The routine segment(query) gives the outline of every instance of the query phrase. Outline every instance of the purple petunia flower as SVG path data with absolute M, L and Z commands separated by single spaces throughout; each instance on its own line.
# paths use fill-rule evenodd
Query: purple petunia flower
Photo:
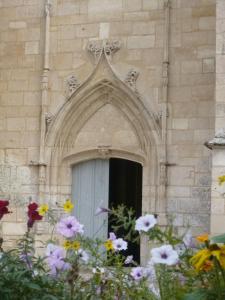
M 104 200 L 100 201 L 100 203 L 97 208 L 95 212 L 95 216 L 97 216 L 103 213 L 110 213 L 111 211 L 111 210 L 103 206 L 104 205 L 104 201 L 102 201 Z
M 109 240 L 114 241 L 112 240 L 116 240 L 116 236 L 115 233 L 111 232 L 109 234 Z
M 127 250 L 127 242 L 122 239 L 123 238 L 120 238 L 116 239 L 112 241 L 113 245 L 113 249 L 116 251 Z
M 53 276 L 57 276 L 58 272 L 60 271 L 64 271 L 70 269 L 71 265 L 70 264 L 65 262 L 64 260 L 66 257 L 66 252 L 62 247 L 56 246 L 52 247 L 52 244 L 48 247 L 52 249 L 48 252 L 49 254 L 46 259 L 49 267 L 50 269 L 50 275 Z M 49 250 L 48 248 L 47 251 Z
M 155 216 L 150 214 L 147 214 L 147 215 L 139 217 L 136 221 L 135 228 L 135 230 L 140 231 L 138 232 L 144 231 L 142 232 L 147 232 L 157 224 L 157 220 Z
M 74 216 L 67 216 L 69 217 L 62 218 L 59 223 L 58 223 L 56 228 L 58 233 L 62 235 L 67 238 L 69 238 L 73 237 L 78 234 L 83 234 L 84 231 L 83 228 L 84 225 L 80 224 Z
M 138 281 L 140 280 L 146 276 L 145 271 L 143 267 L 134 267 L 136 268 L 132 268 L 130 275 L 134 278 L 133 279 Z

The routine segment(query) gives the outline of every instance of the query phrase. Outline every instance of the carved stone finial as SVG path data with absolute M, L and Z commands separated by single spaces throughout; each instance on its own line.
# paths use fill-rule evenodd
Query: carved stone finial
M 45 8 L 45 12 L 46 16 L 50 16 L 51 4 L 49 0 L 47 0 L 46 3 Z
M 106 41 L 103 45 L 103 49 L 106 55 L 109 56 L 110 56 L 116 52 L 121 48 L 121 42 L 119 40 L 115 40 L 113 41 Z
M 77 79 L 75 75 L 70 75 L 66 80 L 68 91 L 68 95 L 70 96 L 80 85 L 80 84 Z
M 205 142 L 205 146 L 206 146 L 210 149 L 212 150 L 214 147 L 225 147 L 225 128 L 223 128 L 219 129 L 216 133 L 215 136 L 212 140 Z
M 110 57 L 121 48 L 121 44 L 120 41 L 116 40 L 111 41 L 109 40 L 105 41 L 103 41 L 103 43 L 99 41 L 93 41 L 89 42 L 87 46 L 87 50 L 93 55 L 95 60 L 99 59 L 102 53 L 105 53 L 105 55 Z
M 46 125 L 49 126 L 52 121 L 54 117 L 55 116 L 51 113 L 49 112 L 45 114 Z
M 127 74 L 125 79 L 125 83 L 131 87 L 132 89 L 136 90 L 136 82 L 139 75 L 139 72 L 137 70 L 131 69 Z
M 88 52 L 89 52 L 94 56 L 95 60 L 98 59 L 101 54 L 103 50 L 102 44 L 101 46 L 98 42 L 96 42 L 92 41 L 88 43 L 87 48 Z

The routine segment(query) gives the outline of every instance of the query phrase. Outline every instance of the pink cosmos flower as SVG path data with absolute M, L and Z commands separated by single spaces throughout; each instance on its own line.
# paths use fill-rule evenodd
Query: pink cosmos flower
M 77 235 L 78 234 L 83 234 L 84 231 L 83 228 L 84 225 L 80 224 L 74 216 L 69 216 L 61 219 L 59 223 L 57 224 L 56 228 L 57 232 L 67 238 L 71 238 Z

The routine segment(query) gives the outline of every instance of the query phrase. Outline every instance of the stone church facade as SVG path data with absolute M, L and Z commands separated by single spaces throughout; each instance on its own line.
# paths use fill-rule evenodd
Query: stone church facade
M 140 163 L 143 171 L 142 192 L 142 212 L 158 213 L 160 224 L 166 225 L 168 216 L 174 216 L 174 223 L 181 234 L 187 226 L 191 226 L 194 234 L 205 232 L 220 233 L 224 231 L 225 225 L 224 199 L 217 189 L 217 177 L 225 172 L 224 128 L 225 116 L 225 54 L 224 49 L 225 17 L 225 2 L 221 0 L 50 0 L 0 0 L 0 137 L 0 197 L 10 199 L 14 212 L 3 219 L 1 227 L 2 234 L 7 237 L 6 242 L 9 247 L 17 237 L 25 231 L 26 219 L 24 209 L 20 207 L 21 202 L 27 202 L 31 199 L 46 202 L 53 206 L 72 196 L 72 167 L 84 161 L 99 159 L 119 158 Z M 37 233 L 48 235 L 48 224 L 43 222 L 36 227 Z

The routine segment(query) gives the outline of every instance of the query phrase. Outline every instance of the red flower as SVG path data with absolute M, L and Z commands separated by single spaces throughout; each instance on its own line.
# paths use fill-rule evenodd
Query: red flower
M 8 209 L 9 201 L 4 200 L 0 200 L 0 221 L 4 215 L 10 213 L 11 213 Z
M 28 210 L 31 211 L 37 210 L 38 206 L 37 203 L 33 202 L 34 203 L 30 203 L 28 206 Z
M 29 217 L 27 224 L 28 227 L 31 228 L 32 228 L 35 221 L 42 220 L 43 217 L 38 213 L 37 208 L 38 210 L 38 206 L 35 202 L 28 204 L 28 219 Z

